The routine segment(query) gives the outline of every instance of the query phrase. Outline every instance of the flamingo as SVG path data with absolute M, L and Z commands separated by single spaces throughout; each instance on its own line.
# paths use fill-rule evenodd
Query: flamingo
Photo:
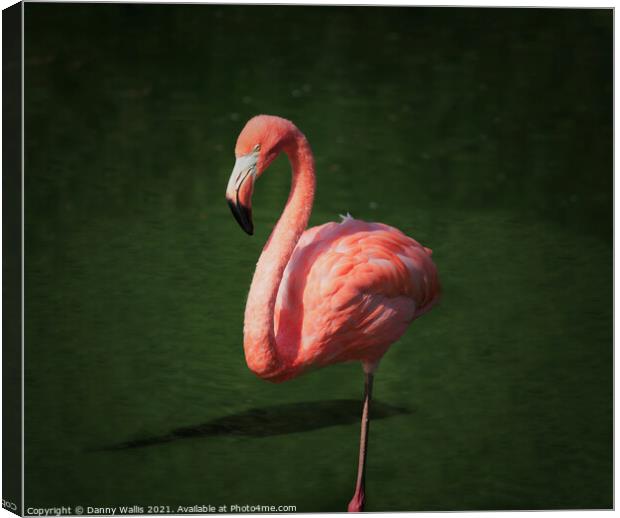
M 236 161 L 226 189 L 226 198 L 236 220 L 246 233 L 253 235 L 252 195 L 255 182 L 282 150 L 287 156 L 292 167 L 292 184 L 287 203 L 259 258 L 248 295 L 244 320 L 244 352 L 248 368 L 261 378 L 273 382 L 285 381 L 317 368 L 340 362 L 355 360 L 361 362 L 365 378 L 357 475 L 354 494 L 348 506 L 350 512 L 363 511 L 365 502 L 365 479 L 370 407 L 374 375 L 380 360 L 391 344 L 400 338 L 412 321 L 430 309 L 438 299 L 440 291 L 437 269 L 431 257 L 432 251 L 392 226 L 358 220 L 347 214 L 340 222 L 332 222 L 306 229 L 311 212 L 315 191 L 315 173 L 313 153 L 305 136 L 291 121 L 276 116 L 258 115 L 248 121 L 238 137 L 235 150 Z

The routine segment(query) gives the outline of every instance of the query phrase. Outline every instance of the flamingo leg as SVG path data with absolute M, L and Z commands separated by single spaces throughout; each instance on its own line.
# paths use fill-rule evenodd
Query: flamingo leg
M 363 511 L 365 502 L 365 474 L 369 427 L 369 413 L 373 382 L 374 376 L 372 372 L 365 372 L 365 382 L 364 399 L 361 423 L 360 445 L 359 452 L 359 458 L 357 478 L 355 492 L 348 506 L 348 512 L 359 512 Z

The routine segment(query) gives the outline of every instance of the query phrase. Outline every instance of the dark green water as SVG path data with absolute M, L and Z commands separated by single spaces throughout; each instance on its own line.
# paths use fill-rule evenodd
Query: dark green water
M 318 168 L 318 191 L 311 224 L 321 224 L 343 213 L 395 225 L 433 249 L 445 291 L 442 304 L 418 321 L 384 358 L 375 383 L 378 419 L 372 423 L 368 472 L 368 511 L 575 508 L 612 507 L 612 11 L 426 9 L 25 4 L 26 308 L 26 506 L 195 505 L 265 504 L 296 505 L 299 511 L 343 511 L 354 489 L 362 376 L 359 365 L 340 364 L 278 386 L 261 381 L 246 369 L 242 351 L 243 308 L 255 261 L 287 197 L 290 181 L 287 161 L 280 157 L 258 184 L 254 198 L 256 235 L 250 239 L 236 225 L 223 198 L 237 134 L 250 116 L 266 112 L 293 119 L 311 140 Z

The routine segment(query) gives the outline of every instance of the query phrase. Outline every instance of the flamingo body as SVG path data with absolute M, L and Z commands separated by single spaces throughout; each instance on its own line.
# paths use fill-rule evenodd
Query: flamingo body
M 367 222 L 345 217 L 341 223 L 332 222 L 305 231 L 298 242 L 284 272 L 277 295 L 274 319 L 276 339 L 281 357 L 288 366 L 273 381 L 281 381 L 297 375 L 308 369 L 343 361 L 358 360 L 370 365 L 375 365 L 393 342 L 399 339 L 413 320 L 431 307 L 437 299 L 438 285 L 436 268 L 430 257 L 431 252 L 398 230 L 385 224 Z

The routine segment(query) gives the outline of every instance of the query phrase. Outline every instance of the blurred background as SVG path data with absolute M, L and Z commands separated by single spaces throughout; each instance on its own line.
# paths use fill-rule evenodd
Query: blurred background
M 224 200 L 236 137 L 249 117 L 263 112 L 290 118 L 307 135 L 316 155 L 318 188 L 311 226 L 338 219 L 340 213 L 394 225 L 433 249 L 445 292 L 441 304 L 418 321 L 387 354 L 377 374 L 367 480 L 367 511 L 610 508 L 612 503 L 612 10 L 281 7 L 81 4 L 25 4 L 25 158 L 26 506 L 197 505 L 296 505 L 298 511 L 344 511 L 354 489 L 363 377 L 359 364 L 340 364 L 276 386 L 258 379 L 246 368 L 242 348 L 243 309 L 256 260 L 285 202 L 290 185 L 289 163 L 281 156 L 257 185 L 254 197 L 255 236 L 249 238 L 237 226 Z

